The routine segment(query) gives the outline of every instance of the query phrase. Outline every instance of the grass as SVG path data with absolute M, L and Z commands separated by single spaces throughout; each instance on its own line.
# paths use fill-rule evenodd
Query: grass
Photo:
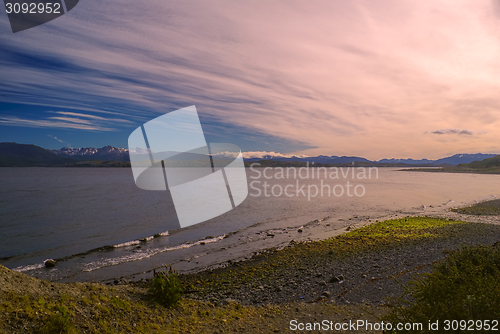
M 173 307 L 178 304 L 181 298 L 182 290 L 178 277 L 177 272 L 170 267 L 165 266 L 165 271 L 155 271 L 153 278 L 150 283 L 149 292 L 152 297 L 152 300 L 166 307 Z
M 491 320 L 500 318 L 500 246 L 475 246 L 473 247 L 465 247 L 449 254 L 445 260 L 435 265 L 432 272 L 411 282 L 406 289 L 406 295 L 395 301 L 395 306 L 391 313 L 386 319 L 392 323 L 413 323 L 418 322 L 427 324 L 429 320 L 433 323 L 438 320 L 442 327 L 445 320 L 455 320 L 462 321 L 462 331 L 464 324 L 467 329 L 471 323 L 477 331 L 475 320 Z
M 68 334 L 79 333 L 186 333 L 272 333 L 277 330 L 286 328 L 288 319 L 299 317 L 305 313 L 317 312 L 340 317 L 348 316 L 354 308 L 357 312 L 365 310 L 357 307 L 341 307 L 334 305 L 286 305 L 244 306 L 234 302 L 215 307 L 212 303 L 184 299 L 179 302 L 175 308 L 168 308 L 133 297 L 133 292 L 127 296 L 121 295 L 119 301 L 112 296 L 118 292 L 112 288 L 104 287 L 98 291 L 85 291 L 87 305 L 83 304 L 81 298 L 65 296 L 62 301 L 58 297 L 44 298 L 30 294 L 16 295 L 2 292 L 0 308 L 0 333 L 64 333 Z
M 497 200 L 492 200 L 478 203 L 467 207 L 450 209 L 452 211 L 463 214 L 476 215 L 500 215 L 500 199 L 495 199 Z
M 373 224 L 354 230 L 331 239 L 319 241 L 294 243 L 280 250 L 271 249 L 253 257 L 252 260 L 236 263 L 229 267 L 182 277 L 183 282 L 187 290 L 193 290 L 200 294 L 207 294 L 213 291 L 227 291 L 230 295 L 231 290 L 236 289 L 241 285 L 274 280 L 284 275 L 289 276 L 298 275 L 318 259 L 332 260 L 338 258 L 348 258 L 364 252 L 375 252 L 398 245 L 403 242 L 408 243 L 424 241 L 430 239 L 445 238 L 458 233 L 468 233 L 462 228 L 466 223 L 447 219 L 424 217 L 408 217 L 406 218 L 389 220 Z
M 22 332 L 45 333 L 199 333 L 210 332 L 233 333 L 237 332 L 266 333 L 288 328 L 288 321 L 293 318 L 304 318 L 304 314 L 314 314 L 314 318 L 324 313 L 324 318 L 342 320 L 347 317 L 365 318 L 371 313 L 383 312 L 377 307 L 367 313 L 357 305 L 337 306 L 330 303 L 301 305 L 290 303 L 275 305 L 248 306 L 229 301 L 223 305 L 216 305 L 202 300 L 198 301 L 187 299 L 168 299 L 177 294 L 181 286 L 187 290 L 195 291 L 201 300 L 209 291 L 233 291 L 243 284 L 259 284 L 265 280 L 272 280 L 286 273 L 301 273 L 313 260 L 343 258 L 347 259 L 351 256 L 365 252 L 374 252 L 403 243 L 411 243 L 437 239 L 468 232 L 467 223 L 444 219 L 424 217 L 409 217 L 376 223 L 327 240 L 312 242 L 293 243 L 281 250 L 272 249 L 255 256 L 250 260 L 236 263 L 228 267 L 192 275 L 177 275 L 168 270 L 156 276 L 159 293 L 169 291 L 166 306 L 176 304 L 171 308 L 164 307 L 151 298 L 152 291 L 140 286 L 124 286 L 110 287 L 98 284 L 80 283 L 72 285 L 54 284 L 56 290 L 47 296 L 30 290 L 19 294 L 4 290 L 0 291 L 0 333 Z M 487 277 L 478 272 L 474 272 L 478 277 L 471 282 Z M 482 262 L 488 257 L 482 253 L 476 258 Z

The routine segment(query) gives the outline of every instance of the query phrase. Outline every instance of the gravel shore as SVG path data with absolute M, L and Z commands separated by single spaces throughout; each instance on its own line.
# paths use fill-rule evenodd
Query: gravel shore
M 27 332 L 53 333 L 52 326 L 59 332 L 75 332 L 88 333 L 105 332 L 156 333 L 272 333 L 289 332 L 291 321 L 306 323 L 363 321 L 378 322 L 391 311 L 391 299 L 402 295 L 406 284 L 417 275 L 432 270 L 432 264 L 443 259 L 447 253 L 464 245 L 493 244 L 500 240 L 500 225 L 458 221 L 445 218 L 407 217 L 383 222 L 351 230 L 344 234 L 328 240 L 305 242 L 292 242 L 283 249 L 271 249 L 255 255 L 249 260 L 227 263 L 225 267 L 179 276 L 184 292 L 180 305 L 170 310 L 152 302 L 145 281 L 110 286 L 94 283 L 54 283 L 33 278 L 0 266 L 0 333 Z M 382 331 L 360 330 L 355 333 L 379 333 Z
M 443 259 L 448 251 L 454 250 L 464 245 L 473 245 L 477 244 L 490 245 L 500 240 L 500 226 L 480 223 L 453 224 L 436 238 L 425 238 L 393 243 L 389 246 L 376 247 L 345 255 L 314 252 L 313 256 L 306 256 L 304 261 L 289 264 L 285 262 L 277 263 L 269 270 L 260 268 L 264 261 L 274 262 L 275 253 L 281 252 L 288 253 L 292 248 L 301 247 L 307 254 L 308 244 L 297 244 L 279 251 L 272 251 L 268 254 L 256 256 L 250 260 L 233 263 L 228 263 L 227 267 L 185 276 L 183 279 L 193 284 L 193 291 L 187 295 L 189 298 L 207 300 L 217 304 L 223 304 L 233 300 L 245 305 L 279 304 L 295 302 L 304 303 L 329 302 L 339 304 L 354 304 L 387 305 L 388 299 L 401 296 L 407 283 L 418 274 L 429 272 L 432 268 L 432 264 Z M 266 271 L 266 275 L 252 279 L 244 279 L 255 267 Z M 221 285 L 212 283 L 223 276 Z

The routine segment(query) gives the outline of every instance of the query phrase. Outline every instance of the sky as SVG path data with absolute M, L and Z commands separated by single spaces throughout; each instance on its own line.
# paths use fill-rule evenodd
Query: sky
M 384 0 L 246 1 L 85 0 L 67 14 L 46 24 L 13 34 L 5 11 L 0 12 L 0 141 L 33 144 L 46 148 L 115 146 L 126 148 L 129 134 L 144 122 L 180 108 L 196 105 L 207 141 L 235 143 L 244 151 L 305 155 L 338 155 L 359 156 L 374 160 L 385 158 L 439 158 L 458 153 L 500 153 L 500 47 L 500 2 L 492 0 L 446 0 L 428 1 Z

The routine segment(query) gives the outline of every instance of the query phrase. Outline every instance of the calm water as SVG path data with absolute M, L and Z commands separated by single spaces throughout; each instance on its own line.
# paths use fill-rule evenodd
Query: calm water
M 135 186 L 130 169 L 126 168 L 0 168 L 0 264 L 40 278 L 64 281 L 82 280 L 103 281 L 119 277 L 147 277 L 150 270 L 163 264 L 172 264 L 181 271 L 196 270 L 221 263 L 229 259 L 248 257 L 254 252 L 270 247 L 285 245 L 291 240 L 316 239 L 326 238 L 341 233 L 350 224 L 363 224 L 395 215 L 424 214 L 439 214 L 452 207 L 500 196 L 500 175 L 445 174 L 437 173 L 403 172 L 390 168 L 372 170 L 371 179 L 366 168 L 364 177 L 359 169 L 337 170 L 337 174 L 310 168 L 307 174 L 280 173 L 280 169 L 268 170 L 264 176 L 263 169 L 246 169 L 250 188 L 248 197 L 239 207 L 212 220 L 180 230 L 169 193 L 164 191 L 144 191 Z M 49 258 L 59 259 L 57 266 L 52 269 L 42 268 L 42 262 Z M 302 226 L 303 233 L 296 232 Z

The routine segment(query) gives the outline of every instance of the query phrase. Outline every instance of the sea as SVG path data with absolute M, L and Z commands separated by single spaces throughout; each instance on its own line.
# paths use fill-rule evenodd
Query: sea
M 293 242 L 326 239 L 343 233 L 347 230 L 387 219 L 415 215 L 455 217 L 450 209 L 500 197 L 500 175 L 403 171 L 398 168 L 380 168 L 356 167 L 320 168 L 312 166 L 297 168 L 264 168 L 255 166 L 245 169 L 249 188 L 247 198 L 237 207 L 217 217 L 192 226 L 181 228 L 170 193 L 166 191 L 151 191 L 139 189 L 135 184 L 130 168 L 29 168 L 0 168 L 0 264 L 14 270 L 51 281 L 64 282 L 84 281 L 108 283 L 123 279 L 136 280 L 150 278 L 154 270 L 168 264 L 180 272 L 193 272 L 226 265 L 231 261 L 245 260 L 270 248 L 282 248 Z M 46 268 L 43 262 L 48 259 L 56 259 L 56 267 Z M 490 218 L 488 222 L 497 223 L 496 218 Z

